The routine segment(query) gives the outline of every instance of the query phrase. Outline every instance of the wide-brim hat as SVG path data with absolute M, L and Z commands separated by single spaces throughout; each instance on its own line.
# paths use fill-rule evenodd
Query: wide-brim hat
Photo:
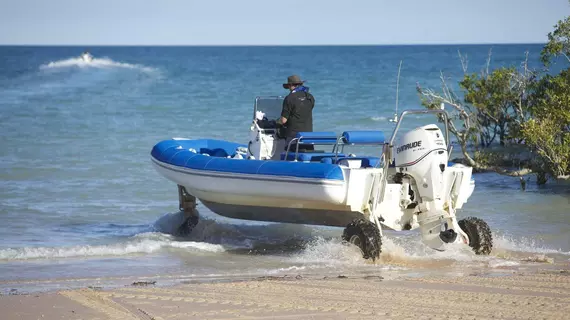
M 283 86 L 286 90 L 291 84 L 296 85 L 303 84 L 305 81 L 301 79 L 298 75 L 292 75 L 287 78 L 287 83 L 284 83 Z

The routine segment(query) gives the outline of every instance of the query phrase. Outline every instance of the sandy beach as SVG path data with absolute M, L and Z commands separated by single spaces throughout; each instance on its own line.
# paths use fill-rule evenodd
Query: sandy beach
M 143 319 L 147 320 L 180 319 L 567 319 L 570 312 L 570 270 L 551 270 L 528 273 L 518 273 L 510 275 L 483 275 L 475 273 L 466 276 L 454 277 L 425 276 L 419 277 L 405 277 L 387 280 L 380 276 L 357 276 L 315 277 L 291 276 L 259 278 L 254 280 L 198 283 L 183 283 L 172 286 L 160 286 L 156 283 L 135 283 L 121 288 L 107 289 L 94 287 L 23 295 L 7 295 L 0 297 L 0 307 L 3 319 Z
M 338 227 L 302 215 L 317 216 L 315 209 L 331 209 L 324 216 L 336 220 L 332 209 L 343 211 L 366 208 L 367 189 L 355 180 L 369 168 L 355 168 L 355 175 L 329 164 L 316 164 L 324 171 L 302 170 L 294 163 L 289 171 L 242 159 L 227 160 L 228 166 L 209 165 L 217 153 L 194 166 L 187 162 L 196 156 L 187 148 L 167 147 L 175 153 L 159 162 L 176 169 L 164 176 L 152 160 L 154 146 L 175 137 L 192 140 L 199 145 L 233 154 L 239 145 L 253 149 L 252 116 L 262 109 L 255 97 L 273 97 L 289 94 L 281 83 L 297 70 L 315 95 L 314 130 L 339 136 L 351 130 L 375 131 L 376 143 L 381 131 L 387 143 L 397 125 L 394 147 L 405 134 L 430 123 L 445 127 L 437 116 L 410 113 L 401 124 L 402 110 L 425 109 L 418 88 L 442 91 L 442 73 L 449 88 L 457 88 L 457 100 L 466 103 L 457 85 L 468 73 L 509 68 L 543 70 L 542 43 L 511 43 L 517 36 L 485 22 L 493 34 L 506 34 L 509 43 L 463 43 L 315 46 L 137 46 L 108 45 L 78 46 L 50 45 L 0 46 L 0 131 L 3 138 L 0 156 L 0 320 L 27 319 L 415 319 L 570 319 L 570 183 L 550 181 L 540 186 L 535 175 L 513 176 L 489 172 L 475 173 L 475 190 L 456 215 L 459 220 L 474 216 L 488 223 L 493 245 L 489 254 L 477 255 L 471 247 L 458 243 L 446 245 L 444 251 L 435 250 L 423 242 L 420 229 L 408 230 L 412 221 L 407 214 L 389 223 L 402 225 L 403 231 L 382 227 L 381 259 L 366 261 L 357 246 L 344 244 L 342 237 L 346 224 Z M 198 199 L 199 221 L 187 235 L 187 214 L 180 208 L 177 184 L 192 184 Z M 445 193 L 469 180 L 462 175 L 460 184 L 449 184 L 432 174 L 432 185 L 443 189 L 402 193 L 401 208 L 394 200 L 393 209 L 418 208 L 406 202 Z M 382 159 L 384 145 L 339 145 L 343 153 Z M 567 12 L 541 3 L 535 7 L 503 5 L 506 11 L 493 15 L 501 21 L 514 12 L 527 28 L 534 19 L 521 19 L 519 7 Z M 516 154 L 525 144 L 505 149 L 504 165 L 525 167 Z M 354 42 L 362 35 L 346 23 L 335 23 L 334 38 L 346 32 Z M 451 142 L 449 161 L 464 156 L 457 135 L 450 135 L 444 144 Z M 88 22 L 96 18 L 90 9 L 117 14 L 118 7 L 89 3 Z M 279 118 L 283 104 L 278 99 L 265 108 L 267 118 Z M 461 122 L 452 105 L 444 105 L 450 116 L 460 131 Z M 359 18 L 364 12 L 361 7 L 340 6 L 339 17 L 357 9 Z M 276 22 L 273 10 L 249 20 Z M 425 153 L 412 162 L 400 162 L 406 172 L 429 155 Z M 444 157 L 433 164 L 436 172 L 446 173 Z M 54 11 L 73 18 L 69 4 Z M 94 58 L 89 64 L 78 56 L 88 49 Z M 498 160 L 498 147 L 480 160 Z M 512 115 L 512 96 L 508 95 L 505 114 Z M 392 208 L 378 207 L 378 212 L 392 217 Z M 465 2 L 454 16 L 464 21 Z M 544 37 L 558 18 L 545 22 Z M 9 15 L 19 22 L 26 8 Z M 318 150 L 333 151 L 333 145 L 316 145 Z M 187 20 L 189 12 L 178 10 L 180 21 Z M 496 12 L 499 6 L 468 12 Z M 232 173 L 234 160 L 244 170 Z M 431 15 L 419 10 L 429 23 L 433 27 Z M 285 181 L 277 185 L 266 173 Z M 499 145 L 504 129 L 490 146 Z M 282 204 L 291 210 L 265 207 Z M 193 154 L 182 160 L 183 149 Z M 129 7 L 124 17 L 135 16 Z M 58 21 L 57 15 L 40 14 Z M 171 36 L 156 29 L 163 39 Z M 412 34 L 426 33 L 423 27 Z M 299 37 L 297 31 L 285 37 Z

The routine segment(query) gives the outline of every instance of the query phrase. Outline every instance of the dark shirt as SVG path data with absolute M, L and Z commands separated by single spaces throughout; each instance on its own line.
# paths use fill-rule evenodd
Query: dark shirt
M 312 113 L 315 103 L 315 98 L 309 93 L 308 90 L 301 90 L 290 93 L 284 100 L 281 116 L 287 119 L 285 132 L 287 137 L 295 137 L 298 132 L 313 132 Z

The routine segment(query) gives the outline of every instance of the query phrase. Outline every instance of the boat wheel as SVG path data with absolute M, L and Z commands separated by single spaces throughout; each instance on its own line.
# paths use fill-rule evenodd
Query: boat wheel
M 177 231 L 177 235 L 184 237 L 189 235 L 196 225 L 198 224 L 199 220 L 199 216 L 197 215 L 190 215 L 180 226 Z
M 457 221 L 462 230 L 468 235 L 469 239 L 469 245 L 477 255 L 489 255 L 492 249 L 493 243 L 492 235 L 489 227 L 487 223 L 481 219 L 474 217 L 467 217 L 467 218 Z
M 342 237 L 343 240 L 355 245 L 359 247 L 363 255 L 364 259 L 371 259 L 374 261 L 380 256 L 381 250 L 381 239 L 379 231 L 375 224 L 363 219 L 355 219 L 345 228 Z

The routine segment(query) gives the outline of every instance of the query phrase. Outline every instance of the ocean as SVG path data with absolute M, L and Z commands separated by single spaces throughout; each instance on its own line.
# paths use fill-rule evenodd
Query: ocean
M 491 256 L 476 256 L 464 246 L 438 253 L 423 246 L 418 231 L 387 232 L 380 262 L 364 261 L 355 248 L 340 244 L 342 228 L 266 223 L 227 219 L 198 206 L 202 219 L 192 234 L 184 239 L 169 234 L 180 220 L 176 185 L 156 173 L 150 164 L 150 151 L 156 142 L 174 137 L 227 139 L 247 144 L 255 96 L 286 95 L 281 85 L 289 75 L 300 74 L 315 97 L 314 130 L 340 131 L 350 129 L 375 129 L 391 133 L 394 126 L 389 120 L 396 111 L 396 97 L 398 92 L 398 110 L 421 108 L 415 85 L 439 89 L 441 73 L 454 88 L 464 73 L 457 52 L 468 57 L 468 72 L 481 72 L 491 49 L 491 70 L 503 66 L 520 66 L 528 50 L 529 66 L 539 68 L 540 44 L 489 45 L 379 46 L 125 47 L 22 47 L 0 46 L 0 238 L 0 293 L 52 290 L 77 286 L 114 286 L 145 279 L 161 284 L 291 275 L 318 277 L 345 274 L 372 274 L 390 277 L 423 273 L 466 274 L 475 271 L 498 274 L 545 267 L 570 266 L 570 185 L 552 182 L 539 187 L 532 176 L 524 192 L 517 178 L 488 173 L 475 174 L 476 190 L 457 216 L 478 216 L 489 223 L 495 242 Z M 428 123 L 434 119 L 418 116 L 403 124 L 404 130 Z M 89 65 L 77 58 L 86 49 L 95 57 Z M 398 67 L 402 61 L 398 86 Z

